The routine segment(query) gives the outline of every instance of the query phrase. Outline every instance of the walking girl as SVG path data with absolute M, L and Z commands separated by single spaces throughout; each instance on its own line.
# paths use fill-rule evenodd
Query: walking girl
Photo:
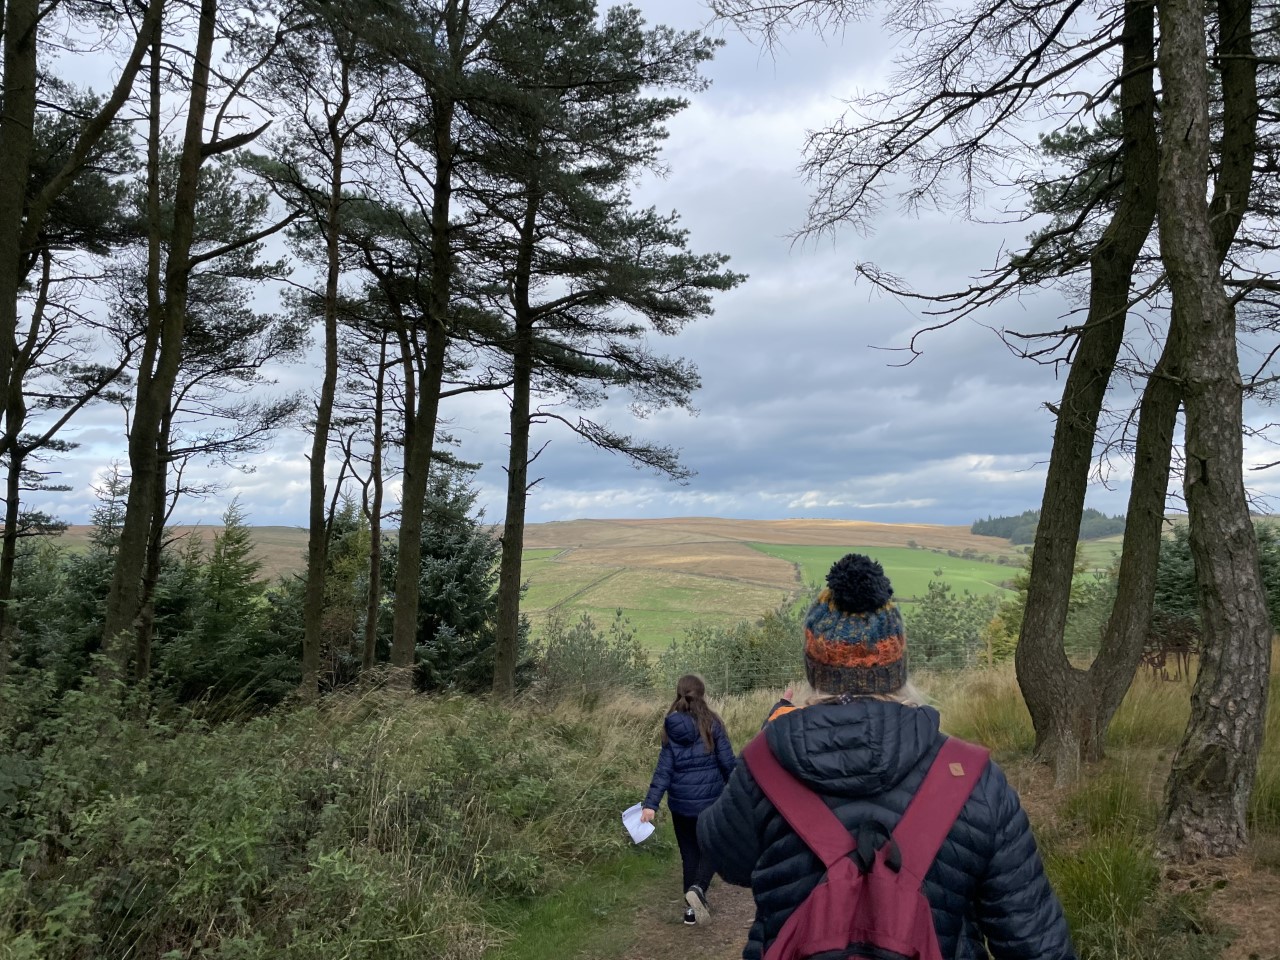
M 641 815 L 643 822 L 651 822 L 665 792 L 682 861 L 686 908 L 684 914 L 685 924 L 706 923 L 710 916 L 706 892 L 714 872 L 714 865 L 701 851 L 697 838 L 698 816 L 716 801 L 735 766 L 734 754 L 722 720 L 706 702 L 704 681 L 696 675 L 685 675 L 677 681 L 676 695 L 664 722 L 660 755 Z

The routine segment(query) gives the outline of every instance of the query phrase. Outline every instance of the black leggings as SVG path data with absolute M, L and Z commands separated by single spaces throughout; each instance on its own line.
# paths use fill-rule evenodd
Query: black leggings
M 715 871 L 710 859 L 703 854 L 697 841 L 697 816 L 687 816 L 671 812 L 671 818 L 682 860 L 683 874 L 683 884 L 686 892 L 694 883 L 706 891 Z

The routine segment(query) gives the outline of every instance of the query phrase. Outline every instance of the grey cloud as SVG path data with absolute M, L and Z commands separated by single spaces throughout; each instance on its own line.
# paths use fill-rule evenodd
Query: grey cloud
M 874 347 L 901 347 L 929 318 L 918 305 L 899 303 L 874 291 L 853 272 L 857 261 L 872 260 L 929 291 L 951 290 L 988 265 L 1002 245 L 1018 245 L 1026 228 L 974 225 L 940 213 L 911 219 L 889 209 L 870 238 L 849 233 L 797 246 L 787 238 L 803 223 L 808 189 L 796 174 L 805 130 L 837 116 L 840 96 L 882 72 L 888 45 L 873 27 L 824 41 L 797 34 L 772 58 L 733 32 L 708 71 L 715 84 L 674 122 L 663 154 L 671 175 L 637 184 L 637 201 L 679 211 L 695 251 L 719 250 L 751 278 L 743 287 L 717 299 L 716 315 L 693 324 L 675 338 L 653 338 L 654 351 L 688 357 L 698 365 L 705 384 L 694 400 L 699 417 L 673 410 L 633 423 L 620 396 L 592 414 L 641 437 L 679 447 L 698 474 L 687 487 L 667 483 L 587 446 L 558 425 L 538 427 L 533 444 L 551 441 L 532 472 L 544 478 L 528 502 L 531 522 L 587 516 L 662 516 L 700 514 L 746 517 L 822 516 L 953 523 L 1038 505 L 1053 422 L 1043 402 L 1056 402 L 1062 390 L 1050 369 L 1013 358 L 988 328 L 1054 325 L 1067 306 L 1052 294 L 1009 303 L 923 339 L 924 354 L 907 367 L 894 367 L 903 356 Z M 179 508 L 180 518 L 214 520 L 235 493 L 253 524 L 305 523 L 307 435 L 284 431 L 248 474 L 206 471 L 228 485 L 224 499 Z M 461 441 L 460 456 L 484 463 L 478 482 L 489 520 L 501 519 L 505 492 L 506 414 L 501 395 L 452 399 L 441 409 Z M 93 499 L 86 489 L 94 471 L 125 452 L 120 413 L 84 417 L 79 434 L 86 446 L 66 465 L 79 489 L 54 504 L 68 518 L 86 519 Z M 707 12 L 689 0 L 644 0 L 639 4 L 650 22 L 697 27 Z M 279 370 L 277 391 L 315 388 L 316 365 L 311 361 Z M 1098 490 L 1090 502 L 1112 511 L 1123 508 L 1123 494 Z

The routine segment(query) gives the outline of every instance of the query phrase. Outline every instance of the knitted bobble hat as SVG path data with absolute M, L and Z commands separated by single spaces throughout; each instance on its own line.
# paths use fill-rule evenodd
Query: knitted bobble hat
M 907 681 L 905 633 L 901 614 L 893 599 L 893 590 L 879 563 L 861 554 L 849 554 L 834 563 L 826 577 L 828 586 L 820 592 L 805 619 L 805 662 L 807 679 L 813 688 L 828 694 L 864 694 L 893 693 Z

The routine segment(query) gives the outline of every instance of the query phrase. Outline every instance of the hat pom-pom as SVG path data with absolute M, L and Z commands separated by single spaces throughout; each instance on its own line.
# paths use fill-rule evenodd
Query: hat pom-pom
M 892 586 L 879 563 L 864 555 L 848 554 L 833 564 L 826 578 L 833 601 L 838 608 L 847 613 L 869 613 L 885 605 L 893 596 Z

